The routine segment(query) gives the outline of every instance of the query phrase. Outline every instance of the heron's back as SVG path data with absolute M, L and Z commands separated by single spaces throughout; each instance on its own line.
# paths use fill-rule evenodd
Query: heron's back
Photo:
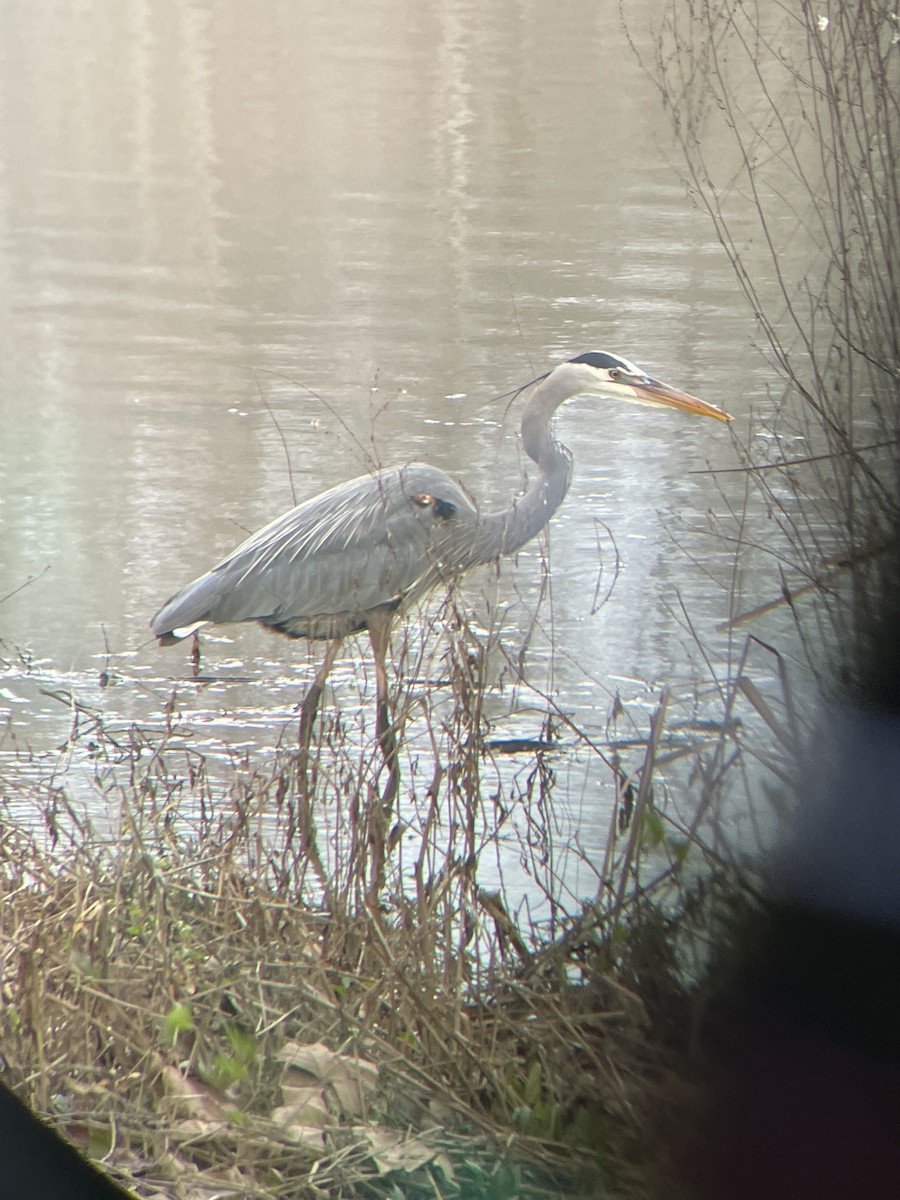
M 289 635 L 316 638 L 342 636 L 365 627 L 369 611 L 399 607 L 479 561 L 481 521 L 469 498 L 444 472 L 425 464 L 410 464 L 353 479 L 300 504 L 247 539 L 212 570 L 187 585 L 165 603 L 150 623 L 155 634 L 163 640 L 177 639 L 206 621 L 220 623 L 255 620 Z

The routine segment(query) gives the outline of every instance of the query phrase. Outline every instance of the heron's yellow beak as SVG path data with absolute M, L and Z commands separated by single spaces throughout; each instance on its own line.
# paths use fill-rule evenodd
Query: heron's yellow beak
M 629 378 L 626 385 L 633 393 L 632 400 L 637 403 L 655 406 L 663 406 L 677 409 L 698 415 L 710 417 L 728 422 L 734 418 L 722 409 L 679 389 L 646 376 L 639 379 Z

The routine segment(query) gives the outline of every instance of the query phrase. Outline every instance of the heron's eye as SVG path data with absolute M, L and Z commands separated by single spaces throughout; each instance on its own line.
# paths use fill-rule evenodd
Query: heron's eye
M 419 493 L 410 497 L 411 502 L 418 507 L 424 509 L 432 508 L 436 517 L 443 520 L 453 519 L 457 512 L 457 506 L 450 501 L 445 500 L 428 493 Z
M 610 381 L 615 381 L 620 377 L 621 371 L 617 368 L 611 368 L 608 373 Z

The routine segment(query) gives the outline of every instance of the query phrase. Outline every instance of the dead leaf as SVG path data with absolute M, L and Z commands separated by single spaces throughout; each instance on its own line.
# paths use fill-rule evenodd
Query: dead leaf
M 428 1109 L 431 1116 L 436 1123 L 442 1125 L 450 1125 L 453 1121 L 456 1115 L 456 1110 L 449 1104 L 438 1097 L 431 1097 L 428 1101 Z
M 374 1089 L 373 1084 L 357 1076 L 354 1071 L 355 1064 L 349 1064 L 346 1070 L 346 1074 L 340 1076 L 336 1074 L 329 1082 L 343 1116 L 350 1119 L 357 1119 L 365 1116 L 367 1105 L 367 1098 Z
M 412 1173 L 433 1162 L 436 1157 L 436 1152 L 419 1138 L 383 1126 L 373 1125 L 357 1127 L 354 1131 L 367 1147 L 370 1155 L 381 1173 L 386 1174 L 394 1172 Z
M 197 1118 L 187 1118 L 182 1120 L 172 1121 L 168 1127 L 168 1131 L 173 1140 L 188 1141 L 200 1138 L 221 1132 L 223 1122 L 205 1120 Z
M 162 1076 L 164 1095 L 161 1108 L 172 1118 L 194 1118 L 202 1122 L 227 1123 L 228 1119 L 226 1110 L 209 1087 L 185 1076 L 175 1067 L 167 1066 L 162 1069 Z
M 433 1167 L 440 1171 L 447 1183 L 452 1185 L 456 1185 L 456 1178 L 452 1163 L 448 1155 L 442 1151 L 436 1153 L 433 1160 Z
M 318 1096 L 324 1098 L 323 1085 L 317 1081 L 311 1081 L 308 1076 L 290 1073 L 293 1082 L 282 1082 L 282 1094 L 284 1105 L 300 1105 L 312 1096 Z M 305 1082 L 297 1083 L 296 1079 L 301 1079 Z
M 270 1115 L 272 1120 L 281 1125 L 292 1124 L 304 1124 L 312 1126 L 323 1126 L 333 1124 L 335 1119 L 329 1110 L 324 1097 L 320 1092 L 313 1092 L 300 1101 L 290 1102 L 273 1110 Z
M 279 1056 L 286 1065 L 282 1091 L 286 1102 L 295 1096 L 299 1102 L 301 1092 L 311 1086 L 310 1080 L 316 1080 L 326 1087 L 327 1094 L 333 1098 L 338 1114 L 353 1120 L 365 1116 L 368 1098 L 378 1085 L 378 1067 L 368 1060 L 338 1054 L 322 1043 L 304 1044 L 290 1042 L 285 1044 Z
M 335 1052 L 323 1043 L 302 1044 L 294 1041 L 290 1041 L 285 1043 L 278 1055 L 279 1059 L 288 1067 L 293 1067 L 306 1072 L 318 1079 L 324 1079 L 329 1069 L 332 1060 L 336 1057 Z
M 324 1152 L 326 1148 L 324 1132 L 320 1129 L 303 1122 L 295 1123 L 289 1121 L 284 1123 L 280 1122 L 283 1133 L 290 1141 L 316 1151 Z

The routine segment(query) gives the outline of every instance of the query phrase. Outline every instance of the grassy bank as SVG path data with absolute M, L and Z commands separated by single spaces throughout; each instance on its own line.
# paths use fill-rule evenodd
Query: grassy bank
M 99 802 L 92 822 L 72 803 L 62 771 L 36 781 L 8 772 L 0 850 L 2 1006 L 0 1020 L 6 1082 L 142 1196 L 458 1196 L 649 1195 L 668 1169 L 664 1128 L 684 1100 L 707 938 L 722 912 L 721 896 L 748 897 L 722 832 L 724 780 L 746 756 L 734 706 L 747 703 L 747 677 L 728 688 L 723 722 L 691 741 L 669 738 L 665 697 L 626 757 L 606 747 L 615 799 L 606 861 L 595 868 L 596 892 L 535 920 L 502 889 L 484 886 L 480 867 L 492 844 L 486 830 L 501 822 L 487 727 L 465 670 L 453 678 L 452 722 L 431 713 L 434 758 L 413 826 L 383 806 L 377 750 L 354 772 L 341 770 L 336 720 L 323 717 L 316 756 L 305 774 L 291 746 L 215 785 L 178 712 L 170 707 L 163 727 L 108 730 L 97 714 L 81 719 L 80 749 L 90 757 Z M 554 746 L 517 746 L 530 827 L 552 826 Z M 674 763 L 690 764 L 696 799 L 686 820 L 668 805 L 666 778 Z M 337 787 L 342 821 L 327 831 L 317 816 Z

